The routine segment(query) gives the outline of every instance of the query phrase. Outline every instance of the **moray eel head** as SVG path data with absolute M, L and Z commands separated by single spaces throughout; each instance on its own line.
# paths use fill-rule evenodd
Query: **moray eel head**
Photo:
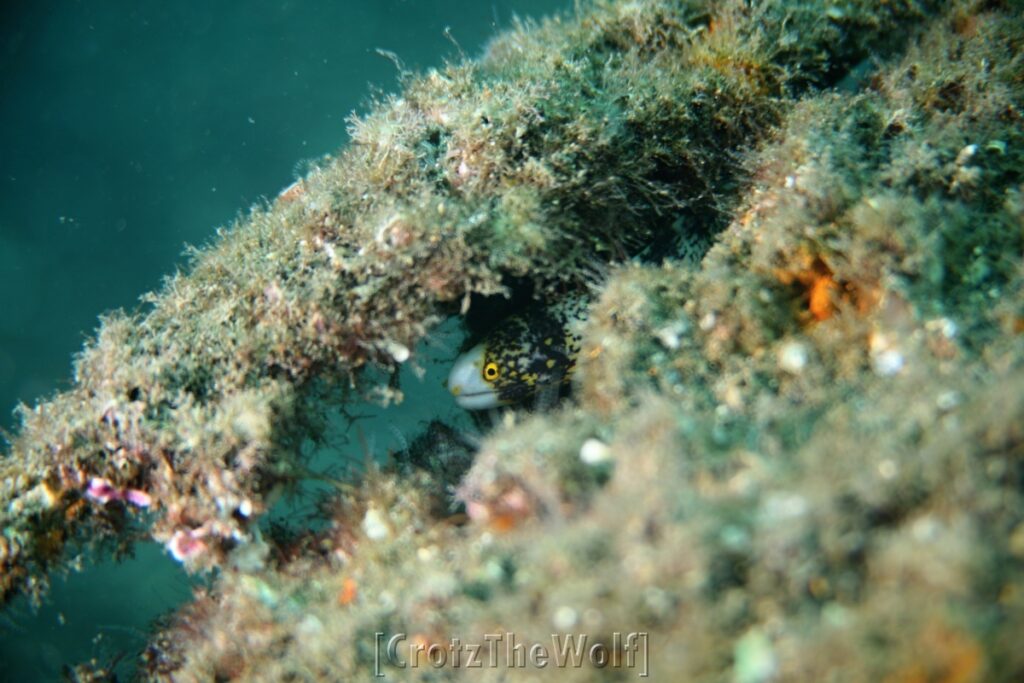
M 580 343 L 575 324 L 585 317 L 587 301 L 579 297 L 570 297 L 560 302 L 509 318 L 492 331 L 484 340 L 458 357 L 450 372 L 447 385 L 459 406 L 471 410 L 480 410 L 527 402 L 546 387 L 557 388 L 568 381 L 573 371 Z
M 479 344 L 457 358 L 450 372 L 447 385 L 460 407 L 471 410 L 477 410 L 493 408 L 503 404 L 498 394 L 497 388 L 485 378 L 484 364 L 485 350 L 485 344 Z M 490 374 L 495 374 L 493 366 Z

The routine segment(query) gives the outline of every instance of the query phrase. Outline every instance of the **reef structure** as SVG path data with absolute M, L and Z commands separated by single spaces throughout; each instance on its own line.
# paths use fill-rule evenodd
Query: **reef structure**
M 195 255 L 190 273 L 171 277 L 146 311 L 109 317 L 78 360 L 74 387 L 28 410 L 2 466 L 3 593 L 39 590 L 68 540 L 127 537 L 126 521 L 140 507 L 151 511 L 149 531 L 188 566 L 232 568 L 154 638 L 142 661 L 151 678 L 343 680 L 372 673 L 374 632 L 403 632 L 424 646 L 502 626 L 530 641 L 573 628 L 600 635 L 631 628 L 651 633 L 650 668 L 689 680 L 1015 680 L 1024 668 L 1014 637 L 1024 624 L 1024 498 L 1020 487 L 1024 433 L 1022 102 L 1022 24 L 1013 2 L 638 2 L 600 3 L 495 38 L 485 58 L 408 79 L 403 92 L 352 123 L 352 145 Z M 587 283 L 590 264 L 633 256 L 642 261 L 614 269 L 597 295 L 582 336 L 573 402 L 544 416 L 516 413 L 487 435 L 457 487 L 469 524 L 454 524 L 445 510 L 448 476 L 434 467 L 441 441 L 423 441 L 406 466 L 370 475 L 323 507 L 329 530 L 270 547 L 254 531 L 273 490 L 303 476 L 300 442 L 319 433 L 324 396 L 344 402 L 369 393 L 360 368 L 401 364 L 436 322 L 525 281 L 542 300 Z M 678 265 L 673 247 L 690 232 L 713 236 L 714 246 L 697 269 Z M 505 681 L 509 670 L 448 667 L 443 674 Z M 591 680 L 601 672 L 585 666 L 550 673 L 568 680 Z

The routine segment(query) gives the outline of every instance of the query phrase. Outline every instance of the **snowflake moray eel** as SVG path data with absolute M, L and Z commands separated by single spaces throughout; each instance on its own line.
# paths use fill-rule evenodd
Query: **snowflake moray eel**
M 580 326 L 587 319 L 590 300 L 585 294 L 577 293 L 564 296 L 553 304 L 536 306 L 504 320 L 478 344 L 455 359 L 446 384 L 460 406 L 469 410 L 483 410 L 509 405 L 519 405 L 552 395 L 567 384 L 571 378 L 581 346 Z M 687 230 L 682 217 L 674 222 L 669 248 L 647 254 L 646 260 L 658 260 L 667 257 L 686 267 L 697 268 L 712 244 L 712 235 L 705 230 Z
M 447 385 L 459 406 L 471 410 L 480 410 L 524 403 L 549 389 L 557 389 L 568 382 L 572 375 L 580 348 L 579 324 L 586 319 L 589 300 L 581 295 L 570 295 L 551 305 L 532 308 L 521 314 L 512 316 L 504 321 L 481 341 L 456 359 L 450 372 Z

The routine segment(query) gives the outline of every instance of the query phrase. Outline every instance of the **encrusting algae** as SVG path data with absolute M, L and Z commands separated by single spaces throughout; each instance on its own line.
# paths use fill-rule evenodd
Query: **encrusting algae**
M 350 680 L 375 673 L 375 633 L 402 634 L 422 651 L 446 652 L 444 666 L 384 667 L 385 677 L 490 680 L 546 676 L 578 681 L 636 675 L 617 666 L 519 667 L 508 661 L 476 669 L 454 664 L 452 637 L 478 641 L 498 630 L 524 643 L 549 642 L 553 633 L 582 633 L 626 656 L 617 634 L 649 633 L 646 664 L 655 680 L 1010 681 L 1024 676 L 1018 637 L 1024 627 L 1024 267 L 1024 20 L 1015 2 L 774 2 L 637 0 L 586 4 L 570 15 L 497 36 L 484 58 L 406 80 L 404 91 L 352 123 L 353 144 L 195 255 L 190 272 L 170 277 L 145 311 L 108 317 L 77 361 L 73 388 L 22 412 L 23 424 L 1 464 L 3 595 L 41 591 L 67 544 L 127 538 L 140 523 L 190 569 L 222 568 L 208 590 L 170 617 L 142 654 L 140 673 L 151 680 Z M 394 369 L 442 319 L 474 315 L 506 299 L 544 307 L 590 288 L 569 399 L 542 412 L 512 406 L 478 442 L 437 421 L 391 461 L 343 485 L 319 506 L 324 525 L 286 537 L 257 531 L 274 492 L 306 476 L 301 442 L 322 435 L 325 405 L 355 405 L 373 392 L 371 367 Z M 713 245 L 696 267 L 683 261 L 678 247 L 696 234 Z M 100 681 L 104 672 L 82 665 L 79 678 Z M 607 264 L 607 277 L 594 284 L 594 263 Z

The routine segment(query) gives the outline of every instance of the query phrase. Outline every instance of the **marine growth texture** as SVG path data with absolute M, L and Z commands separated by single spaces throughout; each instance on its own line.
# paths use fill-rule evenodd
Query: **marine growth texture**
M 352 144 L 195 254 L 188 272 L 170 277 L 144 310 L 110 316 L 77 360 L 73 387 L 29 409 L 0 467 L 2 593 L 41 590 L 68 542 L 128 538 L 136 519 L 189 568 L 234 567 L 155 635 L 140 664 L 152 680 L 345 680 L 370 675 L 375 631 L 404 631 L 426 643 L 503 628 L 528 641 L 549 638 L 552 629 L 649 631 L 655 679 L 972 681 L 1018 679 L 1024 671 L 1017 635 L 1024 629 L 1023 349 L 1022 14 L 1015 2 L 776 2 L 636 0 L 582 4 L 575 13 L 497 36 L 483 58 L 406 79 L 404 90 L 351 123 Z M 552 411 L 512 411 L 476 443 L 434 423 L 388 466 L 342 486 L 321 506 L 322 529 L 276 539 L 255 530 L 274 493 L 305 477 L 301 443 L 323 432 L 323 402 L 354 404 L 377 388 L 366 367 L 397 367 L 438 323 L 504 293 L 546 302 L 588 289 L 591 302 L 569 400 Z M 623 672 L 582 668 L 544 672 L 448 669 L 389 671 L 397 679 L 429 675 L 489 681 L 530 674 L 582 681 Z M 696 235 L 713 244 L 696 268 L 681 253 Z

